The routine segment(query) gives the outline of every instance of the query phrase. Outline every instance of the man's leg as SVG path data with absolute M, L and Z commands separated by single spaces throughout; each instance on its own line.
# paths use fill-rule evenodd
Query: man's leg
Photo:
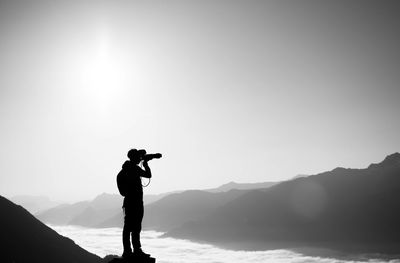
M 124 208 L 124 215 L 125 213 L 124 221 L 124 225 L 122 235 L 123 247 L 124 251 L 122 256 L 125 257 L 129 256 L 132 254 L 132 250 L 130 244 L 130 235 L 132 226 L 130 220 L 131 222 L 132 217 L 130 209 L 128 209 Z
M 143 203 L 139 204 L 135 207 L 135 211 L 134 220 L 132 220 L 132 245 L 134 249 L 139 249 L 141 248 L 140 235 L 141 229 L 141 225 L 144 213 Z
M 135 216 L 134 225 L 132 229 L 132 243 L 134 250 L 134 254 L 138 256 L 147 257 L 151 256 L 150 255 L 143 252 L 141 248 L 140 235 L 141 230 L 142 226 L 141 225 L 144 213 L 144 210 L 143 203 L 139 204 L 138 204 Z

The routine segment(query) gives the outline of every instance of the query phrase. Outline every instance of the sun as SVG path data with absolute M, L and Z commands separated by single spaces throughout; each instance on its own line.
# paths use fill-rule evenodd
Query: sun
M 90 106 L 94 108 L 101 113 L 105 113 L 109 110 L 113 103 L 117 103 L 118 98 L 122 95 L 123 90 L 126 85 L 125 70 L 126 70 L 122 61 L 118 59 L 118 51 L 113 44 L 108 34 L 103 33 L 98 35 L 88 49 L 82 55 L 76 63 L 79 73 L 79 96 L 87 102 L 89 107 Z

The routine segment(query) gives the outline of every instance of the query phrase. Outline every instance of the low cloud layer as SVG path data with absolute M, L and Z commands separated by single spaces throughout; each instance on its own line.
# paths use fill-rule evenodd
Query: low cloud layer
M 307 256 L 294 252 L 286 250 L 252 251 L 235 251 L 217 248 L 211 245 L 195 243 L 190 241 L 171 238 L 161 238 L 161 233 L 152 231 L 144 231 L 142 234 L 142 243 L 145 251 L 157 258 L 157 262 L 162 263 L 244 263 L 252 262 L 253 263 L 368 263 L 384 263 L 400 263 L 400 259 L 392 260 L 384 260 L 384 255 L 360 255 L 354 256 L 350 259 L 344 259 L 338 254 L 339 259 L 327 257 Z M 121 233 L 121 229 L 117 228 L 97 229 L 92 229 L 70 226 L 50 226 L 59 233 L 72 239 L 79 245 L 91 252 L 103 257 L 109 254 L 114 254 L 118 255 L 122 253 Z

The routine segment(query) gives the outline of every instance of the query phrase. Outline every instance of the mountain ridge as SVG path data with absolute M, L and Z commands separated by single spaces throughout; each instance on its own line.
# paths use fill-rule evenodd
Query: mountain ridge
M 241 190 L 257 189 L 264 188 L 268 188 L 280 182 L 269 182 L 249 183 L 237 183 L 233 181 L 232 181 L 215 188 L 210 189 L 206 189 L 203 191 L 214 192 L 229 191 L 234 189 Z
M 400 252 L 400 238 L 396 233 L 400 233 L 400 226 L 396 223 L 400 221 L 400 176 L 399 154 L 389 156 L 376 165 L 361 169 L 354 169 L 336 168 L 331 171 L 283 182 L 264 190 L 253 190 L 229 202 L 202 220 L 185 224 L 168 232 L 166 236 L 216 243 L 258 243 L 281 244 L 277 247 L 294 246 L 309 244 L 319 245 L 324 244 L 328 247 L 336 246 L 349 247 L 364 247 L 379 252 Z
M 60 202 L 56 202 L 51 200 L 51 199 L 46 196 L 21 195 L 17 195 L 9 198 L 9 200 L 17 204 L 22 206 L 26 209 L 31 213 L 34 214 L 39 212 L 44 211 L 57 206 L 61 204 Z
M 35 216 L 44 222 L 59 225 L 75 225 L 98 228 L 111 227 L 122 227 L 123 223 L 122 206 L 123 197 L 119 195 L 115 194 L 102 193 L 90 201 L 84 201 L 72 204 L 68 204 L 60 205 L 54 208 L 35 214 Z M 146 227 L 150 226 L 159 229 L 167 230 L 166 227 L 175 224 L 170 220 L 172 215 L 159 205 L 152 206 L 160 202 L 175 209 L 175 214 L 179 214 L 182 209 L 190 210 L 189 208 L 190 204 L 186 205 L 181 202 L 177 202 L 178 199 L 187 200 L 192 200 L 192 202 L 204 206 L 200 200 L 193 200 L 193 193 L 203 193 L 201 197 L 206 199 L 215 198 L 214 203 L 209 203 L 210 208 L 215 208 L 215 204 L 220 204 L 228 196 L 234 196 L 234 194 L 228 192 L 237 189 L 265 188 L 277 183 L 270 182 L 243 184 L 231 182 L 215 188 L 204 190 L 194 190 L 178 191 L 161 194 L 152 197 L 153 202 L 145 204 L 146 208 L 144 223 Z M 170 219 L 160 220 L 160 226 L 153 225 L 157 217 L 162 218 L 163 215 Z M 175 202 L 175 206 L 171 203 L 167 205 L 164 199 Z M 157 213 L 153 207 L 158 207 L 159 215 L 155 215 Z M 173 201 L 174 196 L 178 197 L 177 201 Z M 181 222 L 181 219 L 175 218 L 177 222 Z M 188 215 L 189 220 L 194 218 Z M 218 195 L 223 192 L 228 193 Z M 218 197 L 223 198 L 218 201 Z M 199 214 L 195 210 L 193 213 Z M 206 196 L 214 196 L 212 197 L 204 197 Z
M 70 239 L 60 235 L 52 229 L 46 226 L 21 206 L 15 204 L 0 195 L 0 211 L 2 211 L 2 215 L 0 218 L 0 224 L 2 227 L 2 232 L 0 236 L 0 242 L 2 250 L 1 260 L 4 262 L 39 262 L 50 263 L 54 262 L 67 263 L 73 262 L 78 263 L 98 263 L 103 262 L 101 258 L 93 254 L 86 251 L 77 245 Z

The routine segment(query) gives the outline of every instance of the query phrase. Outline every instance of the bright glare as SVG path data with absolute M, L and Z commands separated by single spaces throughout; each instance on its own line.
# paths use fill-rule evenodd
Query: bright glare
M 90 102 L 91 106 L 95 108 L 100 113 L 104 114 L 108 111 L 113 102 L 117 100 L 122 91 L 124 83 L 123 76 L 123 68 L 116 56 L 117 50 L 115 50 L 110 42 L 108 35 L 103 33 L 94 40 L 93 49 L 87 51 L 81 60 L 80 71 L 82 88 L 80 92 L 84 100 Z

